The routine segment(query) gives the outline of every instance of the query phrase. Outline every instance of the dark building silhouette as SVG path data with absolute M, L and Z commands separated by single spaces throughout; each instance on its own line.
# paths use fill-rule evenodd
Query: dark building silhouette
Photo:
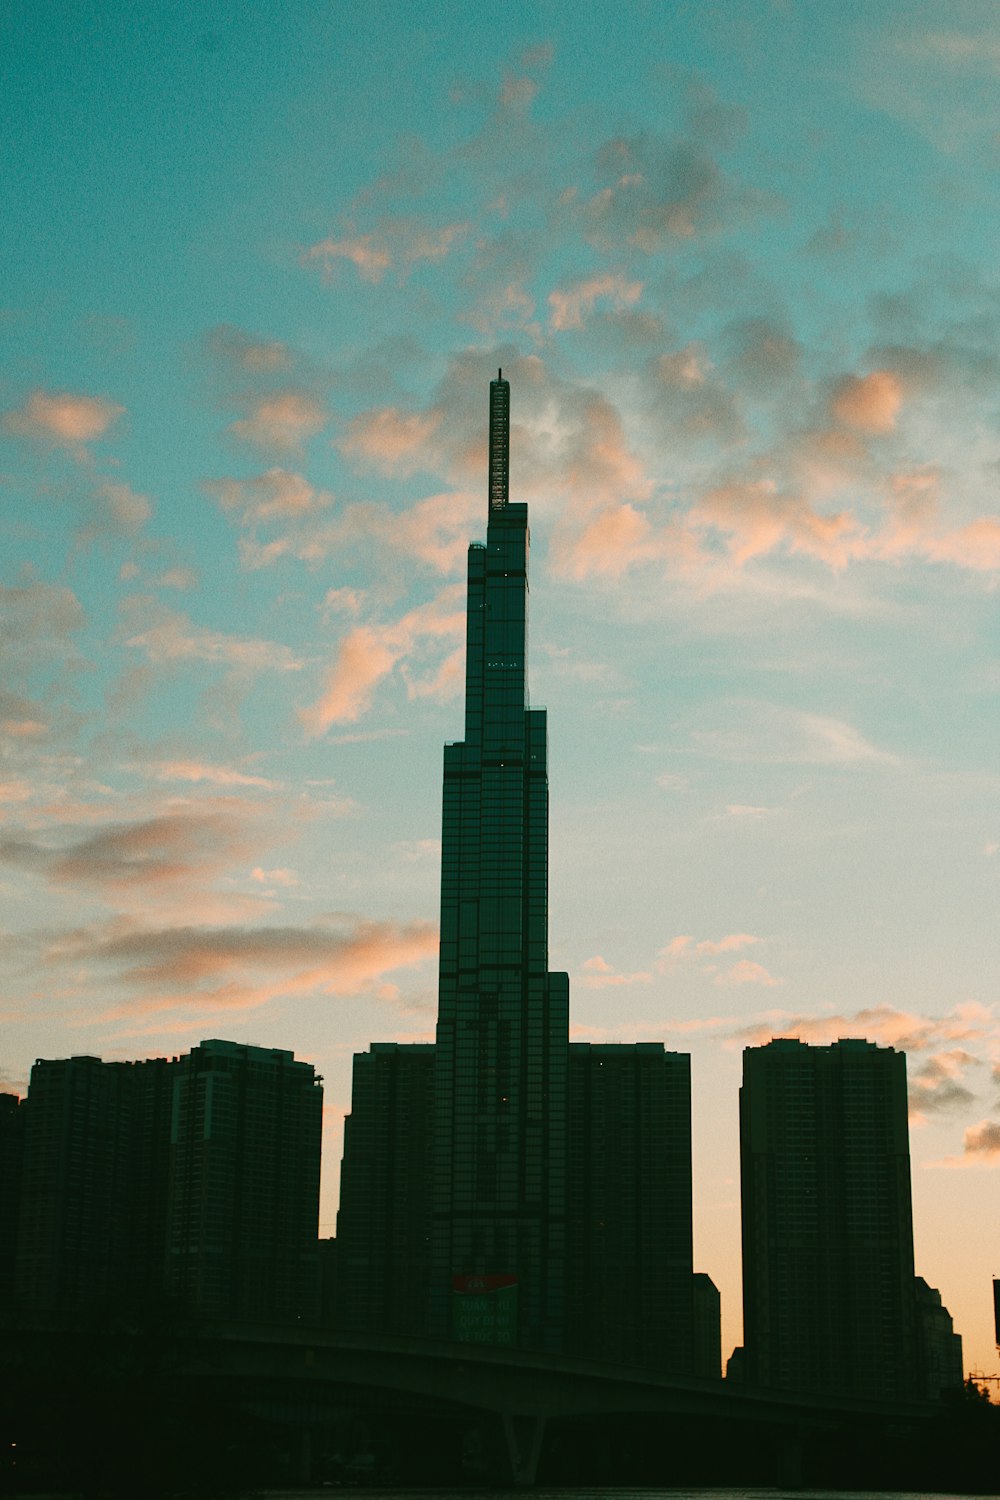
M 548 970 L 548 800 L 546 712 L 527 706 L 528 507 L 508 500 L 509 385 L 500 377 L 490 385 L 487 539 L 469 546 L 465 737 L 444 752 L 439 1013 L 434 1047 L 375 1046 L 355 1060 L 353 1111 L 347 1120 L 336 1256 L 337 1324 L 346 1329 L 414 1333 L 461 1341 L 510 1343 L 690 1372 L 694 1362 L 689 1061 L 656 1045 L 571 1047 L 568 1040 L 568 977 Z
M 20 1208 L 25 1126 L 27 1112 L 21 1099 L 16 1094 L 0 1093 L 0 1204 L 2 1208 L 0 1215 L 0 1311 L 9 1308 L 13 1301 L 17 1237 Z
M 291 1052 L 209 1039 L 174 1063 L 167 1239 L 167 1290 L 172 1298 L 207 1315 L 238 1319 L 316 1321 L 319 1311 L 319 1261 L 318 1230 L 322 1087 L 312 1065 L 295 1059 Z
M 893 1398 L 915 1393 L 919 1387 L 905 1059 L 902 1053 L 861 1040 L 842 1040 L 830 1046 L 812 1047 L 790 1038 L 745 1051 L 740 1106 L 744 1311 L 744 1371 L 748 1383 L 786 1389 Z
M 393 1332 L 418 1336 L 426 1332 L 428 1283 L 430 1264 L 434 1073 L 434 1047 L 429 1044 L 402 1045 L 375 1042 L 369 1051 L 354 1057 L 352 1111 L 345 1121 L 345 1140 L 336 1246 L 336 1323 L 346 1331 Z
M 720 1292 L 712 1280 L 706 1273 L 695 1273 L 693 1280 L 694 1322 L 694 1354 L 693 1373 L 702 1378 L 719 1379 L 722 1371 L 721 1308 Z
M 918 1366 L 920 1374 L 920 1394 L 934 1400 L 944 1391 L 960 1389 L 964 1380 L 961 1336 L 955 1332 L 951 1315 L 943 1304 L 941 1294 L 918 1275 L 915 1282 L 918 1346 Z
M 135 1309 L 161 1293 L 169 1133 L 169 1064 L 164 1060 L 105 1063 L 91 1056 L 37 1061 L 32 1069 L 25 1113 L 24 1155 L 16 1259 L 14 1301 L 19 1309 L 37 1311 Z
M 160 1310 L 166 1302 L 208 1315 L 254 1318 L 314 1318 L 318 1311 L 318 1196 L 322 1090 L 311 1066 L 295 1062 L 291 1053 L 210 1040 L 181 1058 L 106 1063 L 93 1056 L 35 1062 L 26 1101 L 16 1113 L 24 1116 L 24 1144 L 12 1303 L 17 1313 L 135 1314 Z
M 569 1279 L 567 1346 L 575 1352 L 599 1356 L 624 1364 L 655 1365 L 664 1372 L 690 1373 L 694 1366 L 690 1057 L 666 1051 L 660 1042 L 629 1045 L 573 1043 L 569 1055 Z
M 486 544 L 469 547 L 465 740 L 444 748 L 439 999 L 435 1068 L 435 1121 L 431 1323 L 439 1337 L 453 1331 L 453 1276 L 502 1276 L 516 1279 L 518 1341 L 558 1349 L 563 1341 L 565 1281 L 565 1160 L 568 976 L 547 972 L 548 804 L 546 713 L 527 705 L 528 507 L 508 501 L 509 384 L 500 377 L 490 385 L 489 512 Z

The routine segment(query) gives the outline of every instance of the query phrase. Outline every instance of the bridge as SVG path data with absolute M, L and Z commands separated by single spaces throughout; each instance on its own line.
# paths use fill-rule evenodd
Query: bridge
M 312 1327 L 221 1323 L 151 1327 L 34 1324 L 30 1327 L 7 1327 L 2 1336 L 4 1372 L 15 1388 L 37 1388 L 56 1372 L 76 1371 L 82 1384 L 93 1387 L 183 1389 L 193 1400 L 225 1402 L 293 1434 L 295 1480 L 306 1483 L 315 1475 L 315 1444 L 337 1414 L 361 1412 L 383 1427 L 405 1414 L 412 1431 L 432 1431 L 434 1422 L 450 1422 L 456 1432 L 472 1419 L 488 1426 L 507 1473 L 494 1476 L 524 1487 L 534 1483 L 547 1442 L 558 1432 L 571 1443 L 619 1425 L 678 1446 L 679 1434 L 696 1434 L 710 1452 L 721 1443 L 763 1446 L 770 1455 L 769 1483 L 798 1484 L 806 1447 L 817 1442 L 835 1445 L 847 1434 L 916 1431 L 935 1410 L 924 1403 L 905 1404 L 769 1392 L 717 1380 L 679 1379 L 577 1358 L 475 1344 L 446 1344 L 346 1335 Z

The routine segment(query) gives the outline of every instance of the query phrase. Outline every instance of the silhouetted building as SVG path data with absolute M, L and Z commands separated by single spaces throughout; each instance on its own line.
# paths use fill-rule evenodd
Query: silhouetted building
M 322 1109 L 322 1085 L 311 1064 L 295 1060 L 292 1052 L 209 1039 L 174 1063 L 169 1204 L 167 1230 L 167 1288 L 181 1305 L 209 1316 L 240 1319 L 316 1321 L 319 1311 L 318 1211 Z
M 652 1042 L 630 1045 L 574 1043 L 569 1046 L 569 1291 L 567 1315 L 567 1348 L 617 1363 L 651 1365 L 664 1372 L 690 1373 L 694 1362 L 690 1058 Z
M 719 1290 L 707 1273 L 695 1273 L 693 1280 L 694 1300 L 694 1356 L 693 1373 L 697 1376 L 710 1379 L 720 1379 L 722 1375 L 721 1334 L 721 1302 Z
M 6 1310 L 13 1302 L 17 1235 L 20 1212 L 20 1201 L 26 1114 L 26 1108 L 18 1095 L 0 1092 L 0 1310 Z
M 95 1057 L 37 1061 L 32 1070 L 27 1101 L 17 1111 L 25 1126 L 13 1302 L 19 1314 L 153 1314 L 170 1302 L 204 1314 L 251 1318 L 315 1317 L 318 1310 L 318 1193 L 322 1092 L 311 1066 L 293 1061 L 292 1054 L 211 1040 L 181 1058 L 106 1063 Z
M 951 1315 L 943 1304 L 941 1294 L 918 1275 L 915 1282 L 918 1342 L 918 1365 L 920 1373 L 920 1394 L 933 1400 L 944 1391 L 961 1389 L 964 1379 L 961 1336 L 955 1332 Z
M 546 714 L 527 705 L 528 518 L 526 505 L 509 503 L 509 386 L 501 377 L 490 385 L 487 539 L 468 548 L 465 737 L 444 752 L 439 1013 L 434 1047 L 375 1046 L 355 1060 L 353 1110 L 347 1122 L 337 1243 L 337 1324 L 347 1329 L 425 1333 L 438 1338 L 585 1352 L 597 1357 L 690 1372 L 693 1361 L 689 1060 L 652 1045 L 569 1048 L 568 977 L 548 970 L 548 808 Z M 417 1316 L 419 1282 L 428 1288 Z M 425 1260 L 430 1213 L 430 1262 Z
M 23 1167 L 15 1278 L 15 1302 L 19 1309 L 38 1311 L 137 1310 L 162 1295 L 169 1117 L 169 1065 L 166 1060 L 105 1063 L 91 1056 L 37 1061 L 32 1069 L 27 1100 Z
M 427 1292 L 430 1264 L 434 1075 L 434 1047 L 429 1044 L 374 1043 L 368 1052 L 354 1056 L 352 1110 L 346 1119 L 340 1202 L 337 1226 L 335 1326 L 348 1331 L 391 1332 L 419 1336 L 427 1331 Z
M 498 1337 L 539 1347 L 560 1348 L 563 1341 L 565 1282 L 565 1163 L 568 976 L 548 972 L 548 800 L 546 713 L 528 707 L 526 665 L 528 584 L 528 506 L 508 501 L 509 384 L 500 377 L 490 385 L 489 510 L 486 545 L 472 544 L 468 553 L 465 740 L 444 747 L 440 969 L 435 1071 L 435 1122 L 431 1323 L 438 1336 L 469 1333 L 461 1278 L 501 1277 L 509 1308 L 518 1303 Z
M 812 1047 L 790 1038 L 745 1051 L 740 1107 L 745 1369 L 748 1383 L 787 1389 L 886 1397 L 904 1396 L 917 1390 L 917 1343 L 905 1060 L 904 1054 L 861 1040 L 842 1040 L 830 1046 Z

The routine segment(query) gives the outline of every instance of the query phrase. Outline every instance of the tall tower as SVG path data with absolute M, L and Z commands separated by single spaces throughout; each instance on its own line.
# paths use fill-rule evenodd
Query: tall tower
M 557 1349 L 562 1343 L 565 1289 L 566 1099 L 568 1042 L 568 976 L 547 971 L 548 810 L 546 713 L 527 705 L 528 507 L 508 500 L 509 386 L 500 373 L 490 386 L 487 540 L 469 547 L 465 740 L 445 746 L 444 764 L 439 1008 L 435 1060 L 431 1323 L 434 1334 Z
M 917 1338 L 905 1062 L 905 1054 L 861 1040 L 842 1040 L 830 1046 L 810 1047 L 792 1038 L 745 1050 L 740 1109 L 745 1361 L 748 1380 L 755 1384 L 805 1391 L 896 1397 L 912 1393 L 917 1382 Z

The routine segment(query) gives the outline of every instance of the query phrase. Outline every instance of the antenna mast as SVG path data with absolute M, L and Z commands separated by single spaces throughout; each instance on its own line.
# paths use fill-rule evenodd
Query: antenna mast
M 503 379 L 501 368 L 497 378 L 490 383 L 488 482 L 489 486 L 489 508 L 491 512 L 506 508 L 509 498 L 509 382 Z

